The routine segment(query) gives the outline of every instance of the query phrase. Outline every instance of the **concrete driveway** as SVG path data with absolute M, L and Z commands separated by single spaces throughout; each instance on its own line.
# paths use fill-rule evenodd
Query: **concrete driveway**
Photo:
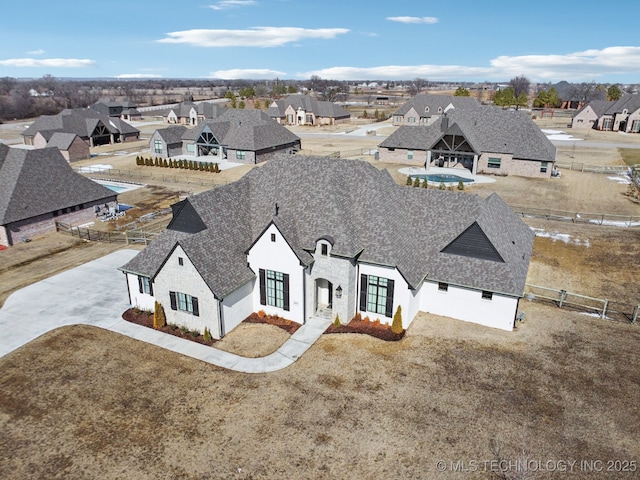
M 248 373 L 261 373 L 279 370 L 293 364 L 322 334 L 332 321 L 323 319 L 312 319 L 303 326 L 273 354 L 260 358 L 246 358 L 170 335 L 123 320 L 122 313 L 130 307 L 124 274 L 116 268 L 126 263 L 137 254 L 137 250 L 123 249 L 26 287 L 10 295 L 0 311 L 0 358 L 45 333 L 63 326 L 82 324 L 103 328 L 225 368 Z

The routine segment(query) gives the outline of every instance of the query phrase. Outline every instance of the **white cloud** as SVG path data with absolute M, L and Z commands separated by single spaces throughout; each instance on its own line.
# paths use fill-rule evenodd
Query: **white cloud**
M 23 58 L 21 59 L 14 59 L 0 60 L 0 65 L 10 67 L 41 67 L 64 68 L 80 68 L 92 66 L 95 64 L 95 60 L 83 59 L 43 59 Z
M 425 17 L 403 16 L 395 16 L 393 17 L 387 17 L 386 20 L 403 23 L 416 24 L 434 24 L 438 22 L 438 18 L 434 17 Z
M 393 80 L 407 80 L 418 77 L 434 80 L 470 80 L 507 80 L 516 76 L 523 75 L 534 81 L 591 81 L 595 78 L 619 74 L 636 74 L 640 69 L 640 47 L 624 47 L 617 46 L 596 50 L 590 50 L 567 54 L 510 56 L 500 56 L 490 61 L 488 66 L 442 65 L 391 65 L 371 67 L 358 67 L 340 66 L 305 72 L 296 75 L 301 78 L 309 78 L 312 74 L 323 78 L 342 80 L 384 79 Z
M 137 73 L 139 74 L 121 74 L 114 77 L 112 78 L 125 79 L 140 79 L 159 78 L 163 78 L 162 75 L 152 74 L 141 74 Z
M 197 29 L 167 33 L 168 37 L 157 41 L 161 43 L 183 43 L 195 46 L 204 47 L 275 47 L 305 39 L 332 39 L 339 35 L 349 33 L 348 29 L 339 28 L 307 29 L 295 27 L 255 27 L 245 30 Z
M 257 5 L 257 2 L 253 0 L 222 0 L 217 3 L 208 7 L 214 10 L 222 10 L 240 7 Z
M 41 49 L 37 49 L 37 50 L 28 51 L 27 54 L 32 55 L 41 55 L 45 53 L 45 50 Z
M 238 79 L 272 79 L 278 77 L 283 77 L 287 75 L 285 72 L 267 69 L 231 69 L 227 70 L 212 71 L 208 78 L 227 79 L 225 80 Z
M 543 80 L 559 79 L 572 80 L 601 77 L 605 75 L 630 73 L 635 75 L 640 69 L 640 47 L 626 46 L 615 46 L 605 48 L 601 50 L 592 49 L 568 54 L 540 55 L 508 56 L 500 56 L 490 62 L 493 69 L 502 73 L 508 77 L 523 74 L 527 76 Z
M 340 67 L 334 67 L 297 74 L 302 78 L 310 78 L 313 74 L 322 78 L 340 80 L 361 80 L 366 79 L 409 80 L 418 77 L 425 78 L 431 80 L 449 80 L 461 78 L 470 78 L 475 77 L 482 78 L 486 78 L 490 72 L 490 69 L 478 67 L 468 67 L 457 65 L 403 65 L 387 65 L 389 66 L 366 67 L 365 68 L 344 66 Z

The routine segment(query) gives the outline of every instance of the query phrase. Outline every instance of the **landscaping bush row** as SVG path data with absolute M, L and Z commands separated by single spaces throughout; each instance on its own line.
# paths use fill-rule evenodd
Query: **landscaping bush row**
M 424 178 L 424 181 L 420 181 L 419 177 L 412 178 L 410 175 L 407 176 L 406 185 L 409 186 L 425 188 L 431 188 L 428 184 L 428 180 Z M 453 191 L 455 187 L 451 186 L 447 187 L 444 181 L 442 180 L 437 188 L 440 190 L 448 190 Z M 457 190 L 463 190 L 465 189 L 463 180 L 459 180 L 457 187 Z
M 156 158 L 136 156 L 136 165 L 141 166 L 153 166 L 157 167 L 182 169 L 203 171 L 215 173 L 220 173 L 220 169 L 218 163 L 196 161 L 192 160 L 176 159 L 164 159 L 157 157 Z

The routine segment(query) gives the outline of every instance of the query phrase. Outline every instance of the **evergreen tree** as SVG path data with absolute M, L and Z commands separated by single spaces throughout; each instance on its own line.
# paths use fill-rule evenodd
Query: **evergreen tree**
M 406 184 L 407 186 L 411 186 L 413 183 L 413 181 L 410 175 L 407 175 Z
M 164 310 L 160 303 L 156 300 L 154 307 L 153 327 L 156 329 L 162 329 L 166 324 L 166 318 Z
M 392 323 L 391 330 L 394 334 L 401 334 L 403 330 L 402 320 L 401 307 L 399 304 L 397 311 L 394 315 Z
M 413 182 L 413 186 L 415 187 L 419 187 L 420 185 L 420 178 L 416 176 Z

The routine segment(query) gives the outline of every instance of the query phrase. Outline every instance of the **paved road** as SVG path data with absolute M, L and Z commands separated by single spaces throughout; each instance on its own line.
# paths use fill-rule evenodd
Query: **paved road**
M 138 251 L 124 249 L 31 285 L 11 294 L 0 311 L 0 358 L 45 333 L 60 327 L 77 324 L 91 325 L 117 332 L 142 341 L 225 368 L 247 373 L 261 373 L 279 370 L 292 364 L 319 338 L 332 321 L 323 319 L 313 319 L 303 326 L 273 354 L 260 358 L 246 358 L 164 333 L 123 320 L 121 314 L 130 307 L 124 275 L 116 268 L 127 263 Z

